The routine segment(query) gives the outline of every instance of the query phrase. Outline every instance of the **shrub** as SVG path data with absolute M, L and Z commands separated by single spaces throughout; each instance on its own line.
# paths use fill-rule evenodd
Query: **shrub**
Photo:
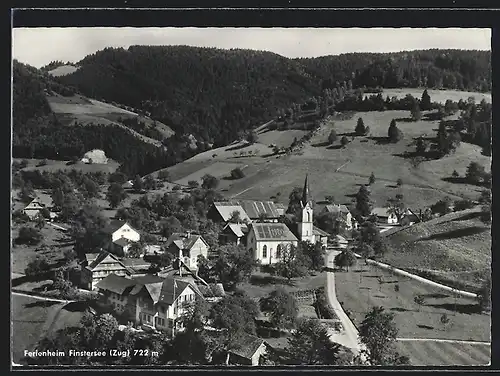
M 337 317 L 334 310 L 332 309 L 327 300 L 324 289 L 325 288 L 321 288 L 316 290 L 316 300 L 314 304 L 318 314 L 321 318 L 326 319 L 336 319 Z
M 400 177 L 398 180 L 397 178 L 397 186 L 399 186 L 399 187 L 403 185 L 403 181 Z
M 468 199 L 462 199 L 464 200 L 459 200 L 455 201 L 454 206 L 454 211 L 460 211 L 472 208 L 475 206 L 474 202 Z
M 37 166 L 38 167 L 44 166 L 48 164 L 48 163 L 47 159 L 44 159 L 38 163 Z
M 32 227 L 23 226 L 20 230 L 17 238 L 16 241 L 19 244 L 36 245 L 40 243 L 43 237 L 41 233 L 36 229 Z
M 173 191 L 178 191 L 182 189 L 181 186 L 177 185 L 174 185 L 172 188 Z
M 28 276 L 35 276 L 48 272 L 50 268 L 50 266 L 46 258 L 44 257 L 37 257 L 37 258 L 29 263 L 28 264 L 26 269 L 25 270 L 25 274 Z
M 241 168 L 237 167 L 238 168 L 232 169 L 230 174 L 232 179 L 240 179 L 244 177 L 245 176 L 243 170 L 242 172 Z

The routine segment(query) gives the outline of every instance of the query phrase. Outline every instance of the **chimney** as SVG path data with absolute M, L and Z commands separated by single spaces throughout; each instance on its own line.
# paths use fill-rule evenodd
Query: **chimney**
M 192 231 L 188 230 L 186 232 L 186 238 L 188 238 L 188 240 L 191 236 L 191 232 Z

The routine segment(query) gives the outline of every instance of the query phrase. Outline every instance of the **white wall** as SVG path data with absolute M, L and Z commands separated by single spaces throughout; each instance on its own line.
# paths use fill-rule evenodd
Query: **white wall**
M 140 240 L 140 234 L 129 226 L 128 224 L 124 224 L 124 225 L 112 234 L 112 240 L 113 242 L 123 237 L 130 240 L 130 241 L 137 242 Z

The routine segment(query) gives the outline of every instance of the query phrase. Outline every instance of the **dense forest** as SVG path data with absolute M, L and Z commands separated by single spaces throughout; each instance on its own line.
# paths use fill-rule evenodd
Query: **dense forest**
M 51 77 L 46 70 L 59 66 L 62 62 L 54 62 L 40 70 L 14 61 L 14 127 L 13 152 L 17 157 L 68 158 L 80 156 L 83 149 L 102 148 L 112 158 L 126 165 L 127 174 L 145 174 L 156 168 L 169 166 L 194 154 L 193 150 L 186 147 L 188 135 L 194 135 L 200 152 L 212 145 L 216 147 L 225 145 L 237 139 L 249 129 L 294 110 L 299 105 L 310 103 L 315 107 L 325 101 L 325 91 L 333 96 L 324 106 L 339 103 L 344 94 L 356 89 L 367 91 L 382 87 L 420 87 L 483 91 L 491 91 L 490 51 L 432 50 L 382 54 L 359 53 L 308 59 L 289 59 L 270 52 L 245 50 L 227 50 L 181 46 L 133 46 L 129 48 L 107 48 L 86 57 L 77 64 L 80 68 L 70 75 Z M 169 126 L 176 132 L 176 136 L 163 141 L 168 151 L 159 151 L 150 145 L 144 145 L 124 130 L 114 126 L 107 129 L 76 127 L 62 127 L 48 105 L 45 94 L 52 91 L 69 97 L 76 92 L 89 97 L 132 107 Z M 140 123 L 127 125 L 133 129 L 141 127 Z M 120 149 L 120 143 L 131 147 Z

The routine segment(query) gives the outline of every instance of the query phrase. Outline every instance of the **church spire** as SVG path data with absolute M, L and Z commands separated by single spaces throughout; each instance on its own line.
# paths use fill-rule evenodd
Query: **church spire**
M 310 195 L 308 181 L 308 175 L 306 174 L 302 196 L 302 203 L 304 207 L 309 201 L 310 197 Z

